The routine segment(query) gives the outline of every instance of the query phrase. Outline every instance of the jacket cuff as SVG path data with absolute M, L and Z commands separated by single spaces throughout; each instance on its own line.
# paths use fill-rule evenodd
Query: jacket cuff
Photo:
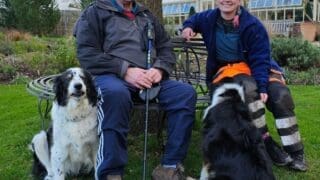
M 260 93 L 267 93 L 267 86 L 265 85 L 258 85 L 259 94 Z
M 122 79 L 123 79 L 126 73 L 129 66 L 129 63 L 127 61 L 123 61 L 123 63 L 121 65 L 120 74 L 119 74 Z
M 172 71 L 172 68 L 168 66 L 167 67 L 165 63 L 161 63 L 160 61 L 156 61 L 153 65 L 152 67 L 154 68 L 161 69 L 162 70 L 164 74 L 170 75 Z

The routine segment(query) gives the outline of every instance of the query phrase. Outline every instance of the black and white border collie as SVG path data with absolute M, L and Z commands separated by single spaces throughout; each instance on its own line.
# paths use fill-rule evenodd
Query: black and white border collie
M 96 163 L 96 155 L 98 147 L 97 122 L 97 93 L 91 75 L 82 69 L 78 68 L 71 68 L 55 78 L 53 87 L 55 94 L 55 99 L 53 102 L 51 113 L 52 121 L 52 131 L 42 131 L 34 136 L 31 143 L 33 152 L 34 152 L 35 162 L 33 172 L 35 176 L 40 177 L 46 174 L 45 179 L 65 179 L 65 175 L 76 175 L 92 171 Z
M 235 83 L 225 83 L 220 86 L 214 91 L 211 104 L 205 111 L 203 118 L 204 123 L 203 134 L 203 142 L 202 147 L 204 159 L 200 180 L 271 180 L 275 179 L 272 170 L 272 164 L 267 153 L 261 136 L 257 129 L 250 120 L 248 107 L 245 102 L 244 91 L 243 87 Z

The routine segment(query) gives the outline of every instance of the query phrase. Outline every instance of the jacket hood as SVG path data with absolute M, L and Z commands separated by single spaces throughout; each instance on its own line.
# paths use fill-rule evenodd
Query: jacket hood
M 242 26 L 242 28 L 247 27 L 253 24 L 257 23 L 257 21 L 260 21 L 254 16 L 250 15 L 250 14 L 245 8 L 241 6 L 241 12 L 239 22 L 240 20 L 240 26 Z M 251 21 L 248 21 L 248 19 L 252 19 Z M 251 18 L 248 17 L 251 16 Z M 253 19 L 252 18 L 253 16 Z
M 117 9 L 118 3 L 117 5 L 116 0 L 97 0 L 96 3 L 97 7 L 108 10 L 117 12 L 121 12 L 122 14 L 121 9 L 120 11 L 118 7 Z M 135 14 L 143 11 L 147 9 L 141 4 L 135 1 L 134 4 L 134 12 Z

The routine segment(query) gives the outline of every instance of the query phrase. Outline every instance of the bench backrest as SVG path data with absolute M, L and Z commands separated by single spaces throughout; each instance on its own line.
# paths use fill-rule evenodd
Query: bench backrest
M 198 105 L 202 104 L 205 108 L 209 102 L 209 98 L 208 93 L 206 86 L 205 79 L 205 69 L 207 56 L 208 54 L 202 38 L 194 38 L 187 42 L 184 38 L 178 37 L 172 39 L 173 46 L 177 61 L 174 71 L 171 78 L 184 82 L 188 83 L 194 86 L 198 93 L 198 98 L 197 103 Z

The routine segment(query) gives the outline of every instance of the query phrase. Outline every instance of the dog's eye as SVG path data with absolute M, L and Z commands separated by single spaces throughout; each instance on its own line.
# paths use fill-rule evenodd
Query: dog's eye
M 73 76 L 72 74 L 68 74 L 66 78 L 69 80 L 71 80 Z

